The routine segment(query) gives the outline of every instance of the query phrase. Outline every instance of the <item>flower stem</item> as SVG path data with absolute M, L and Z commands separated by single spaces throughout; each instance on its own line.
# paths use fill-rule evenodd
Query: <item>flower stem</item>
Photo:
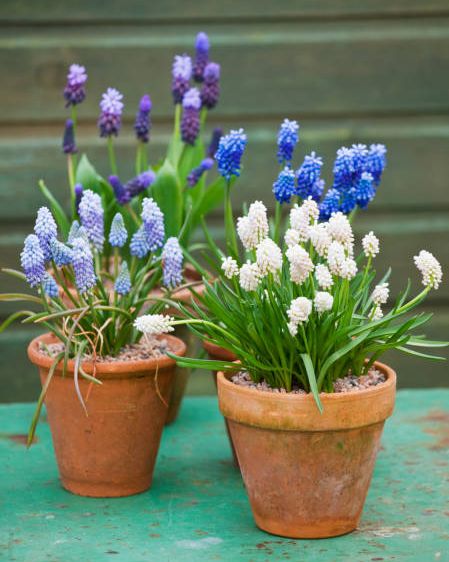
M 70 190 L 70 196 L 72 216 L 74 220 L 76 217 L 76 205 L 75 184 L 74 163 L 72 158 L 72 154 L 67 154 L 67 166 L 69 182 Z
M 107 142 L 108 148 L 108 152 L 111 170 L 114 175 L 118 175 L 118 171 L 116 161 L 113 140 L 112 136 L 108 136 Z
M 280 233 L 281 210 L 281 205 L 278 200 L 277 202 L 276 200 L 275 211 L 274 232 L 273 236 L 274 240 L 277 244 L 279 243 Z
M 230 194 L 231 188 L 231 184 L 228 180 L 226 184 L 225 197 L 225 230 L 226 242 L 228 250 L 233 257 L 238 257 L 238 249 L 235 229 L 233 215 L 231 198 Z

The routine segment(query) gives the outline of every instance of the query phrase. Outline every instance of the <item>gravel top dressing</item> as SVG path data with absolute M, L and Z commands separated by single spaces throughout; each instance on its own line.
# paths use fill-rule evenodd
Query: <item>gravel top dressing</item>
M 96 356 L 96 363 L 106 362 L 133 361 L 145 360 L 158 358 L 166 354 L 169 349 L 168 341 L 164 339 L 159 339 L 154 338 L 134 344 L 127 345 L 115 356 Z M 44 354 L 53 357 L 64 351 L 64 343 L 55 343 L 44 345 L 40 343 L 40 351 Z M 95 358 L 90 354 L 84 354 L 83 360 L 87 361 L 91 361 Z
M 367 374 L 358 377 L 350 374 L 345 377 L 337 379 L 334 383 L 334 393 L 340 393 L 355 392 L 369 388 L 385 382 L 385 375 L 376 369 L 371 369 Z M 257 383 L 253 382 L 247 372 L 240 372 L 231 378 L 232 382 L 240 386 L 248 387 L 267 392 L 291 394 L 307 394 L 303 389 L 295 387 L 289 392 L 282 388 L 273 388 L 264 381 Z

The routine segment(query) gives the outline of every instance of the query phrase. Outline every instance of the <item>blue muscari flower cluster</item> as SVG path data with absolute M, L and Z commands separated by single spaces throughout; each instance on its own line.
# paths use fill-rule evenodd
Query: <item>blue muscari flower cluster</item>
M 51 248 L 51 244 L 57 235 L 57 225 L 50 211 L 47 207 L 41 207 L 38 211 L 34 229 L 34 231 L 39 240 L 40 245 L 42 250 L 45 262 L 50 261 L 52 256 Z
M 204 71 L 209 60 L 209 52 L 210 46 L 209 39 L 206 33 L 202 32 L 199 32 L 196 37 L 195 48 L 196 51 L 195 56 L 195 60 L 193 66 L 193 75 L 194 79 L 198 82 L 202 82 L 204 78 Z
M 152 170 L 148 170 L 141 173 L 127 182 L 125 185 L 125 189 L 129 194 L 131 198 L 132 198 L 142 193 L 154 182 L 156 175 Z
M 247 144 L 247 137 L 242 128 L 238 130 L 231 130 L 229 134 L 221 137 L 219 143 L 218 149 L 215 155 L 219 172 L 227 181 L 231 180 L 232 176 L 240 176 L 241 168 L 241 160 Z
M 24 247 L 21 253 L 21 265 L 26 277 L 28 283 L 32 288 L 39 286 L 43 281 L 46 275 L 44 254 L 37 236 L 33 234 L 27 236 L 24 242 Z
M 83 237 L 76 237 L 73 242 L 73 254 L 72 263 L 75 276 L 75 283 L 79 292 L 84 293 L 93 287 L 96 282 L 96 276 L 95 274 L 93 256 L 89 244 Z
M 131 200 L 131 196 L 122 183 L 119 178 L 115 175 L 111 175 L 109 178 L 109 182 L 113 189 L 115 197 L 117 201 L 120 205 L 125 205 Z
M 386 146 L 379 144 L 372 144 L 369 148 L 363 144 L 355 144 L 350 147 L 342 147 L 338 150 L 334 164 L 334 185 L 320 204 L 320 217 L 324 220 L 328 219 L 333 212 L 341 211 L 347 215 L 358 206 L 365 209 L 376 194 L 376 189 L 380 182 L 383 171 L 386 165 Z
M 177 238 L 175 237 L 169 237 L 165 245 L 162 254 L 163 280 L 164 287 L 165 286 L 172 289 L 178 286 L 182 282 L 183 260 L 183 254 Z
M 81 201 L 83 193 L 83 188 L 82 184 L 79 183 L 74 186 L 75 198 L 75 202 L 76 212 L 78 215 L 79 211 L 79 205 Z
M 126 261 L 123 261 L 122 263 L 120 272 L 116 279 L 114 287 L 116 292 L 120 295 L 125 295 L 129 293 L 131 289 L 131 281 L 128 266 Z
M 321 157 L 316 156 L 316 152 L 312 152 L 310 155 L 306 155 L 303 163 L 297 172 L 297 194 L 303 199 L 311 197 L 316 201 L 320 200 L 324 187 L 324 183 L 320 176 L 323 163 Z
M 156 202 L 151 198 L 145 198 L 142 203 L 142 215 L 143 225 L 147 243 L 150 251 L 154 252 L 154 251 L 163 246 L 165 235 L 164 220 L 164 216 Z
M 55 263 L 57 267 L 62 267 L 71 264 L 73 255 L 72 249 L 63 243 L 54 238 L 51 246 L 52 258 Z
M 279 173 L 277 180 L 273 183 L 273 192 L 276 199 L 281 204 L 285 202 L 289 203 L 293 195 L 295 195 L 295 174 L 292 169 L 287 166 Z
M 51 298 L 55 298 L 59 296 L 59 290 L 56 282 L 52 276 L 48 273 L 46 273 L 42 283 L 43 288 L 44 292 L 47 296 Z
M 284 120 L 279 129 L 277 141 L 278 149 L 277 156 L 279 164 L 290 164 L 292 160 L 294 148 L 296 147 L 299 139 L 299 125 L 296 121 L 285 119 Z
M 120 248 L 124 246 L 128 237 L 128 233 L 124 223 L 123 217 L 121 213 L 117 212 L 112 221 L 109 236 L 109 243 L 114 247 L 120 247 Z
M 82 197 L 79 207 L 79 214 L 82 226 L 86 229 L 89 239 L 98 251 L 102 250 L 104 242 L 104 212 L 101 199 L 99 195 L 90 190 L 85 190 Z

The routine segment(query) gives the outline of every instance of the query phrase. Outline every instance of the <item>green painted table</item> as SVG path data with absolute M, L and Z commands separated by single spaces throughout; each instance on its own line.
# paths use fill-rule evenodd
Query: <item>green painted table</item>
M 223 424 L 214 398 L 187 398 L 177 423 L 165 430 L 152 488 L 149 492 L 129 498 L 97 500 L 73 496 L 59 486 L 48 425 L 44 422 L 38 427 L 38 442 L 28 452 L 22 443 L 33 408 L 31 404 L 0 406 L 1 433 L 0 450 L 2 471 L 0 489 L 1 561 L 40 562 L 90 562 L 239 561 L 287 560 L 302 561 L 408 561 L 412 562 L 449 561 L 449 390 L 399 391 L 395 415 L 386 425 L 383 442 L 360 528 L 349 536 L 317 541 L 284 539 L 266 534 L 255 527 L 240 475 L 233 466 Z

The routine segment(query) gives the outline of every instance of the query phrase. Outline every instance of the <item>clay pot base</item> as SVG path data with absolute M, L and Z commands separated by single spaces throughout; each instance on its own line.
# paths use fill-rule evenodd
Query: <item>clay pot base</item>
M 147 491 L 151 487 L 152 479 L 147 476 L 142 477 L 141 481 L 135 481 L 132 487 L 126 484 L 118 483 L 114 484 L 100 483 L 91 484 L 87 482 L 83 482 L 66 478 L 61 476 L 60 478 L 61 486 L 67 491 L 73 494 L 85 497 L 102 498 L 127 497 L 128 496 L 137 495 Z

